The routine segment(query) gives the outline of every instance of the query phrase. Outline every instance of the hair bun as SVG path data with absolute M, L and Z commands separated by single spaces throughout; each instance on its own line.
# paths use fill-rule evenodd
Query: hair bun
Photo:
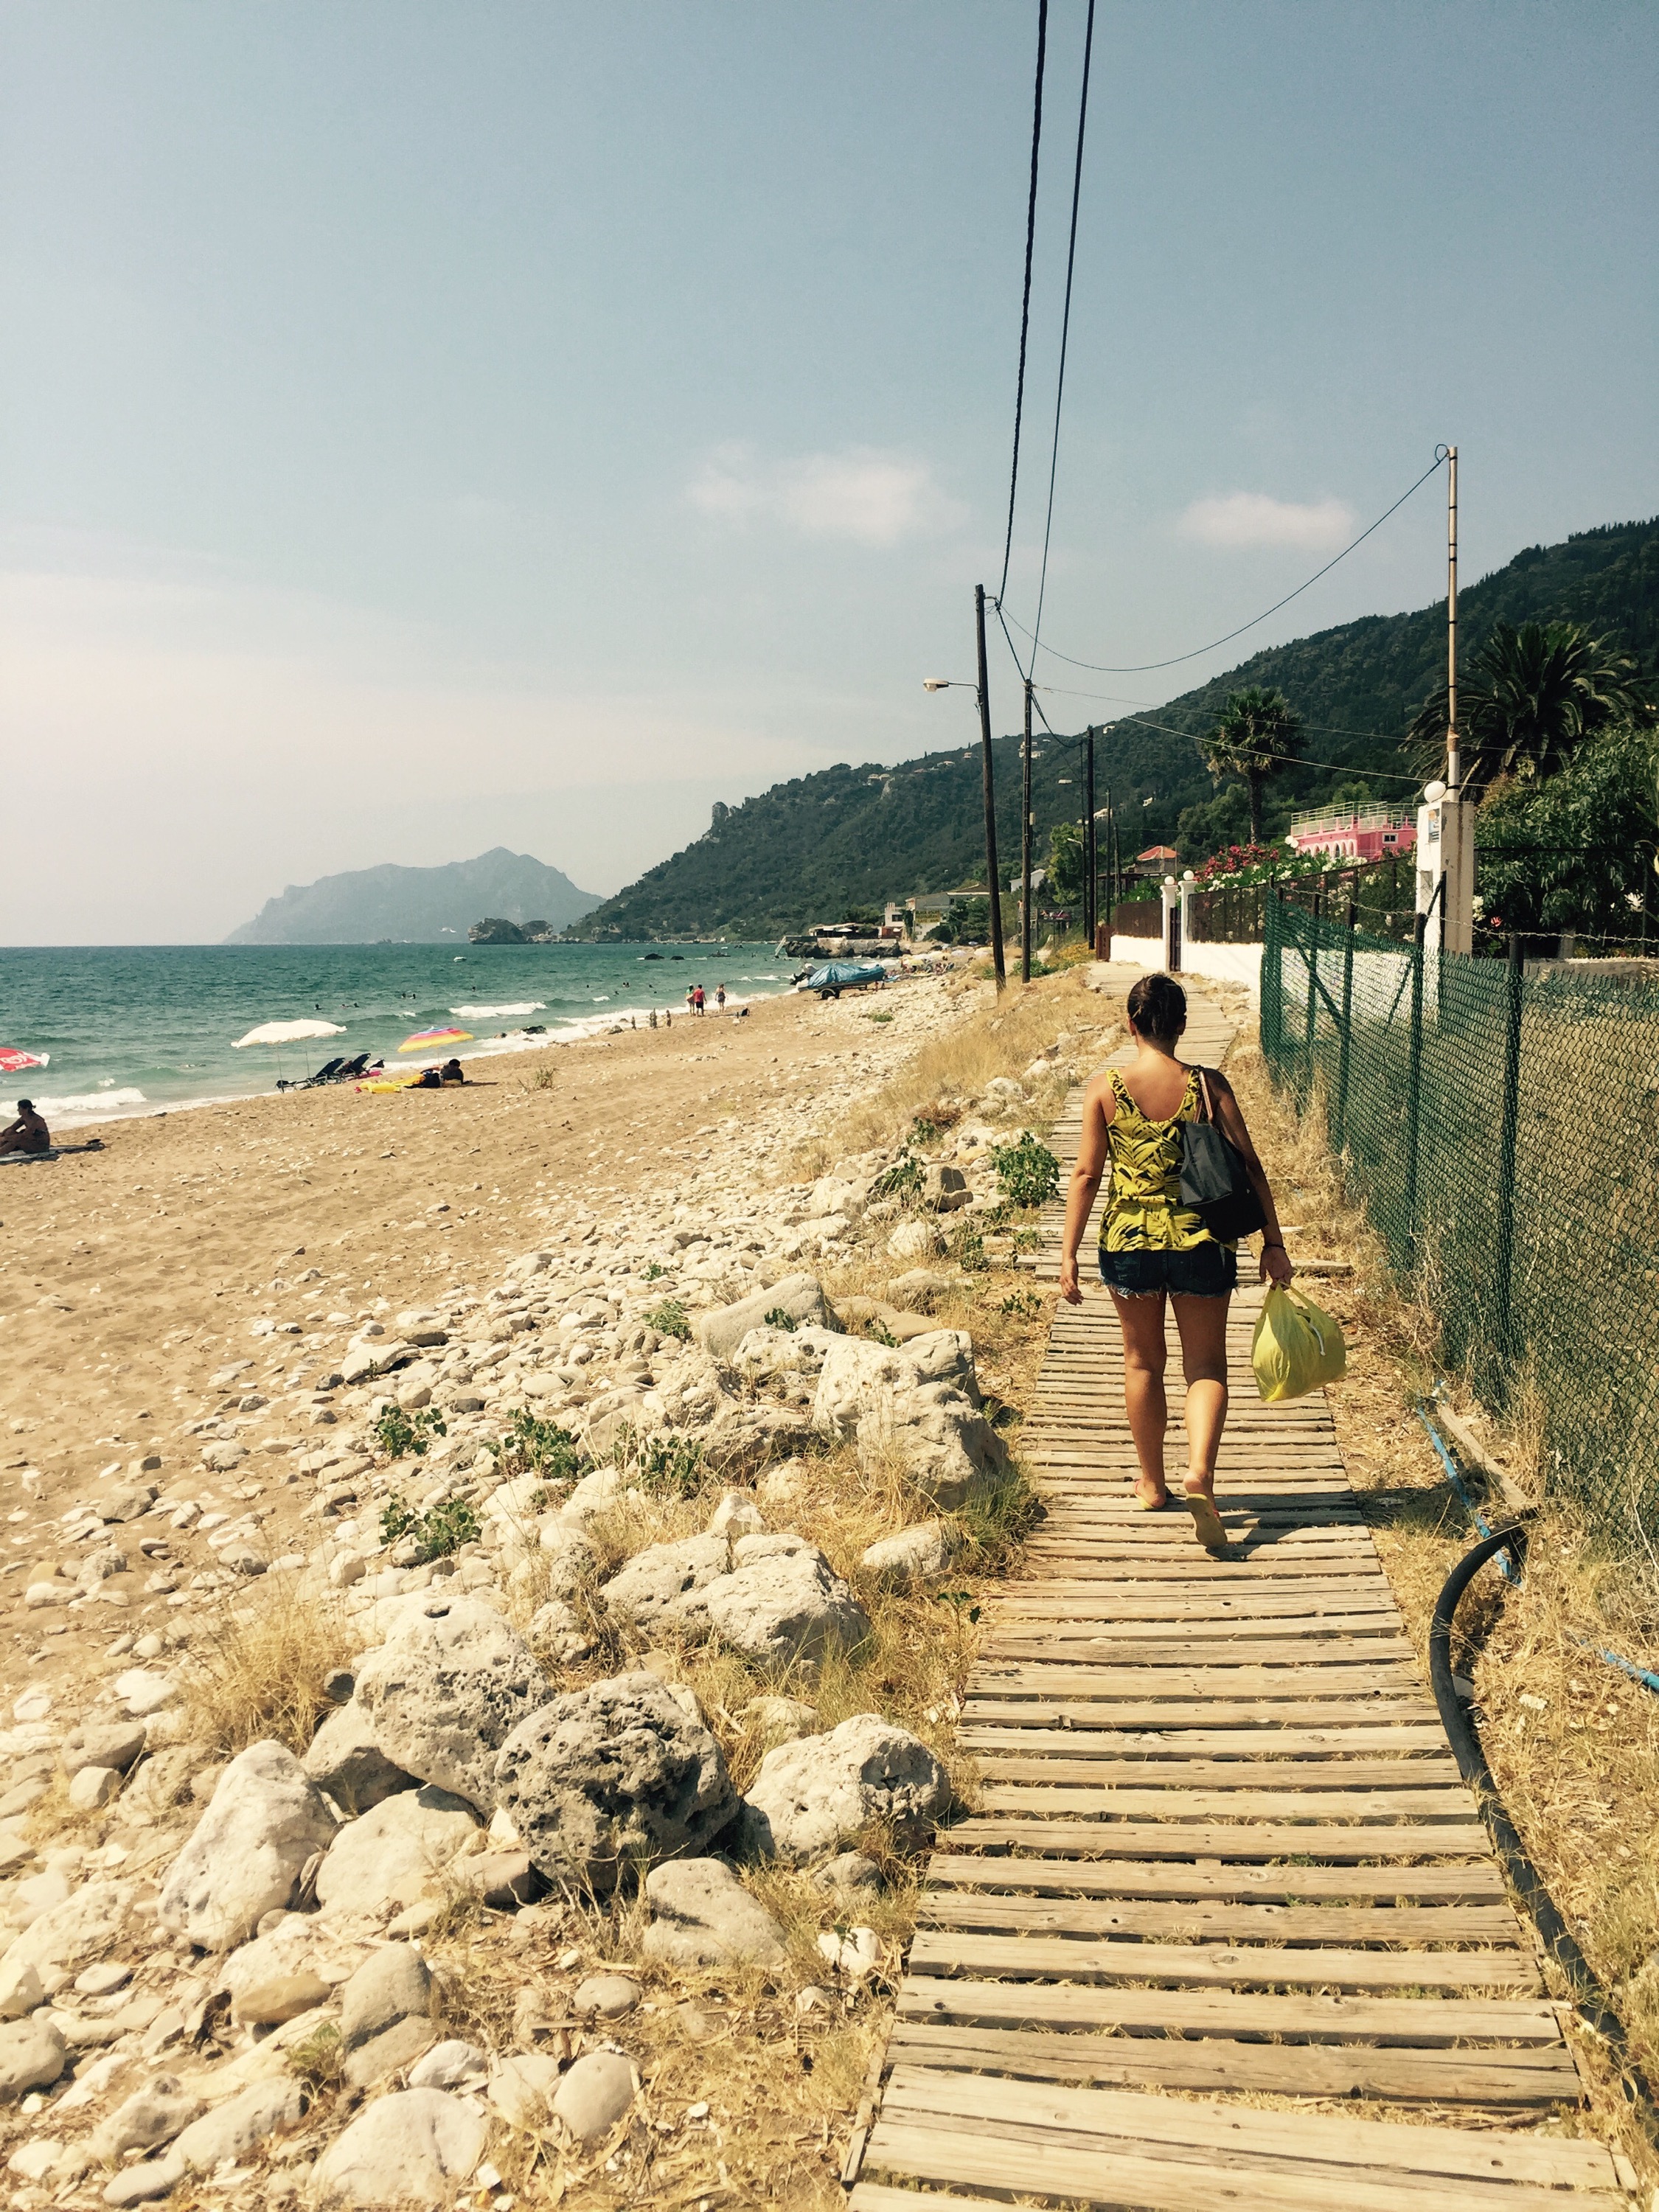
M 1140 977 L 1131 988 L 1127 999 L 1127 1014 L 1137 1032 L 1162 1046 L 1171 1046 L 1182 1032 L 1187 1019 L 1187 997 L 1182 986 L 1169 974 L 1160 972 Z

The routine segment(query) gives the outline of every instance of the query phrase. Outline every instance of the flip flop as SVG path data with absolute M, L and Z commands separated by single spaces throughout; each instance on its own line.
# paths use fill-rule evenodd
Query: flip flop
M 1168 1493 L 1161 1499 L 1155 1501 L 1146 1498 L 1137 1491 L 1133 1493 L 1138 1509 L 1144 1512 L 1158 1512 L 1166 1510 L 1172 1502 Z
M 1186 1502 L 1193 1518 L 1196 1540 L 1206 1551 L 1218 1551 L 1226 1549 L 1228 1541 L 1223 1524 L 1212 1500 L 1203 1493 L 1184 1492 Z

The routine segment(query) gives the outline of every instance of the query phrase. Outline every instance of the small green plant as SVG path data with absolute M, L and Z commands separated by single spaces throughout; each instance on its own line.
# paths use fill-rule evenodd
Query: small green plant
M 1039 1249 L 1042 1241 L 1042 1231 L 1029 1225 L 1015 1228 L 1011 1240 L 1015 1252 L 1027 1252 Z
M 889 1023 L 895 1018 L 890 1012 L 872 1012 L 866 1014 L 865 1018 L 874 1023 Z
M 580 1474 L 586 1462 L 572 1433 L 555 1422 L 535 1416 L 524 1407 L 512 1413 L 509 1433 L 500 1443 L 487 1447 L 500 1462 L 508 1463 L 515 1471 L 540 1474 L 551 1481 L 570 1480 Z
M 875 1178 L 872 1185 L 872 1197 L 875 1200 L 896 1200 L 902 1206 L 910 1206 L 920 1201 L 923 1188 L 923 1168 L 907 1146 L 893 1164 Z
M 425 1513 L 416 1514 L 397 1492 L 389 1498 L 380 1515 L 381 1541 L 389 1547 L 408 1537 L 415 1541 L 422 1564 L 447 1556 L 477 1540 L 481 1533 L 478 1516 L 471 1503 L 459 1498 L 446 1498 Z
M 1022 1291 L 1013 1292 L 1001 1300 L 998 1310 L 1003 1315 L 1019 1319 L 1033 1318 L 1042 1312 L 1042 1301 L 1035 1293 Z
M 890 1348 L 897 1348 L 900 1341 L 878 1316 L 872 1316 L 866 1323 L 866 1333 L 868 1339 Z
M 434 1437 L 447 1435 L 447 1426 L 438 1408 L 429 1407 L 410 1413 L 393 1404 L 384 1408 L 373 1424 L 373 1433 L 381 1450 L 390 1458 L 425 1455 Z
M 799 1326 L 798 1321 L 780 1305 L 769 1310 L 764 1316 L 764 1322 L 766 1326 L 790 1334 L 794 1334 Z
M 964 1615 L 969 1623 L 977 1623 L 981 1614 L 981 1606 L 974 1600 L 973 1593 L 966 1590 L 942 1590 L 935 1593 L 937 1601 L 951 1606 Z
M 913 1121 L 908 1142 L 913 1145 L 926 1145 L 936 1141 L 941 1133 L 940 1127 L 936 1122 L 924 1115 L 917 1115 Z
M 647 1282 L 653 1282 L 665 1277 L 669 1271 L 656 1261 L 653 1259 L 642 1271 L 642 1279 Z
M 288 2051 L 289 2069 L 315 2093 L 337 2088 L 343 2076 L 344 2053 L 337 2024 L 326 2021 Z
M 624 1431 L 617 1443 L 618 1464 L 627 1464 L 641 1487 L 656 1495 L 684 1498 L 694 1496 L 702 1485 L 704 1447 L 700 1441 L 680 1436 L 661 1436 L 641 1439 L 630 1431 Z
M 692 1327 L 684 1305 L 678 1300 L 670 1299 L 665 1301 L 647 1317 L 647 1325 L 661 1336 L 684 1340 L 690 1340 Z
M 1060 1164 L 1055 1155 L 1027 1129 L 1012 1145 L 991 1147 L 990 1158 L 1006 1200 L 1017 1208 L 1036 1207 L 1052 1200 L 1058 1192 Z
M 957 1231 L 956 1241 L 956 1256 L 957 1263 L 966 1273 L 988 1271 L 990 1263 L 986 1250 L 983 1237 L 979 1230 L 964 1223 Z

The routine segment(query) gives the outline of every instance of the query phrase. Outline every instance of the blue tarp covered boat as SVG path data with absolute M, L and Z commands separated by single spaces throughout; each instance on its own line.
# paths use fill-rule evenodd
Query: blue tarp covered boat
M 818 992 L 823 995 L 836 995 L 843 988 L 858 988 L 882 983 L 887 979 L 888 969 L 880 962 L 830 962 L 810 971 L 798 988 Z

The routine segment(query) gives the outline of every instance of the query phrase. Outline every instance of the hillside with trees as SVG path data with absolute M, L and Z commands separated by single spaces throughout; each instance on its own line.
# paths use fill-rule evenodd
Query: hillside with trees
M 1217 780 L 1205 763 L 1231 697 L 1243 691 L 1279 695 L 1296 725 L 1301 758 L 1262 779 L 1259 796 L 1265 836 L 1280 834 L 1290 812 L 1336 798 L 1410 798 L 1420 773 L 1411 730 L 1444 681 L 1445 601 L 1412 612 L 1363 618 L 1263 652 L 1165 706 L 1111 723 L 1097 742 L 1097 805 L 1115 804 L 1125 856 L 1154 842 L 1176 845 L 1188 861 L 1249 836 L 1250 792 L 1238 775 Z M 974 744 L 896 765 L 839 765 L 778 786 L 736 806 L 716 805 L 707 833 L 574 925 L 571 937 L 769 937 L 909 894 L 983 882 L 980 749 Z M 1633 659 L 1643 679 L 1659 671 L 1659 519 L 1591 530 L 1551 547 L 1532 547 L 1459 595 L 1463 652 L 1472 658 L 1499 627 L 1566 620 L 1583 626 Z M 1044 735 L 1032 768 L 1036 853 L 1046 861 L 1054 825 L 1080 817 L 1082 793 L 1077 745 Z M 1018 875 L 1019 739 L 1005 736 L 994 744 L 1000 853 L 1005 884 Z M 993 673 L 994 706 L 1012 705 L 1017 686 Z

